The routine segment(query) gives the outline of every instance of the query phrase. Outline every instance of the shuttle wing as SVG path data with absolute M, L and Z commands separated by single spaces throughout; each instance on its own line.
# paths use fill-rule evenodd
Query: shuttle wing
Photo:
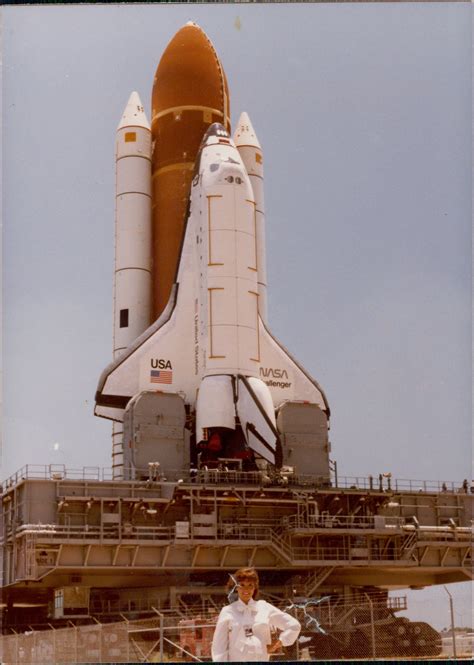
M 259 324 L 260 364 L 260 379 L 265 382 L 271 393 L 275 408 L 279 407 L 284 401 L 306 401 L 317 404 L 329 417 L 330 413 L 329 405 L 322 389 L 319 385 L 291 355 L 281 343 L 279 343 L 260 319 Z
M 192 316 L 187 318 L 185 308 L 176 308 L 179 288 L 175 283 L 167 308 L 155 323 L 151 326 L 120 356 L 106 367 L 100 378 L 96 394 L 96 403 L 95 414 L 108 419 L 122 421 L 123 411 L 131 398 L 143 390 L 157 390 L 177 392 L 194 392 L 194 373 L 189 371 L 193 364 L 192 351 L 187 343 L 187 331 L 192 323 Z
M 107 366 L 100 377 L 96 395 L 95 415 L 117 421 L 123 421 L 123 412 L 129 400 L 143 390 L 181 393 L 187 402 L 195 400 L 198 379 L 198 365 L 199 359 L 196 355 L 196 348 L 189 340 L 195 338 L 195 317 L 197 306 L 197 293 L 195 256 L 191 236 L 194 240 L 194 216 L 189 214 L 180 260 L 177 281 L 173 286 L 167 306 L 159 318 L 127 349 L 117 358 Z

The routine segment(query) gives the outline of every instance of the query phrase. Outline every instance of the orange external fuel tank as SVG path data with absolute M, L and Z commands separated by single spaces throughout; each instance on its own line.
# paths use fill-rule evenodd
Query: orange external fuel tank
M 213 122 L 220 122 L 230 132 L 230 116 L 228 87 L 224 71 L 212 43 L 200 27 L 192 23 L 188 23 L 178 31 L 168 45 L 156 70 L 152 94 L 152 203 L 153 237 L 153 314 L 155 321 L 166 306 L 176 274 L 193 169 L 198 150 L 205 131 Z

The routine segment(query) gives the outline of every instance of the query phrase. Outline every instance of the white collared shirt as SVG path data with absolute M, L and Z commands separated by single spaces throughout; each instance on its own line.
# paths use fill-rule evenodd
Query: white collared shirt
M 295 642 L 301 629 L 301 625 L 296 619 L 263 600 L 256 601 L 252 599 L 246 604 L 239 599 L 221 610 L 217 623 L 212 642 L 212 658 L 214 662 L 223 662 L 268 661 L 267 645 L 271 645 L 271 629 L 278 629 L 282 631 L 278 638 L 284 646 L 290 646 Z

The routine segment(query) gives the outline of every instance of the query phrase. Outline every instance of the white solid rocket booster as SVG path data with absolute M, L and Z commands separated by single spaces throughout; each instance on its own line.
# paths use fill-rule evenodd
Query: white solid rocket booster
M 267 287 L 266 264 L 265 222 L 264 189 L 263 151 L 247 113 L 243 112 L 240 116 L 234 136 L 234 141 L 247 171 L 253 191 L 255 211 L 255 230 L 257 254 L 258 296 L 259 312 L 263 322 L 267 324 Z
M 151 298 L 151 131 L 138 94 L 134 91 L 129 99 L 116 134 L 116 198 L 115 253 L 114 356 L 129 346 L 150 324 Z
M 113 352 L 115 359 L 150 325 L 152 280 L 151 270 L 151 131 L 139 95 L 133 91 L 129 99 L 116 132 L 116 191 L 114 301 Z M 123 467 L 122 434 L 122 425 L 114 422 L 112 436 L 112 455 L 114 478 L 120 478 Z

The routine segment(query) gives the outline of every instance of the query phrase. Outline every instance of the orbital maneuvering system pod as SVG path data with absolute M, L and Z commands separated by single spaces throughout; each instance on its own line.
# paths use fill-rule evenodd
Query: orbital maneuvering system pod
M 145 478 L 150 464 L 158 463 L 166 474 L 196 465 L 210 468 L 224 461 L 246 470 L 287 465 L 300 472 L 329 477 L 328 438 L 329 406 L 321 388 L 273 337 L 267 323 L 263 173 L 263 153 L 247 113 L 242 113 L 231 139 L 228 85 L 221 63 L 210 40 L 196 23 L 187 23 L 171 40 L 158 65 L 153 86 L 151 130 L 137 93 L 132 93 L 116 134 L 116 234 L 114 304 L 114 358 L 101 375 L 97 391 L 95 414 L 114 421 L 114 478 Z

